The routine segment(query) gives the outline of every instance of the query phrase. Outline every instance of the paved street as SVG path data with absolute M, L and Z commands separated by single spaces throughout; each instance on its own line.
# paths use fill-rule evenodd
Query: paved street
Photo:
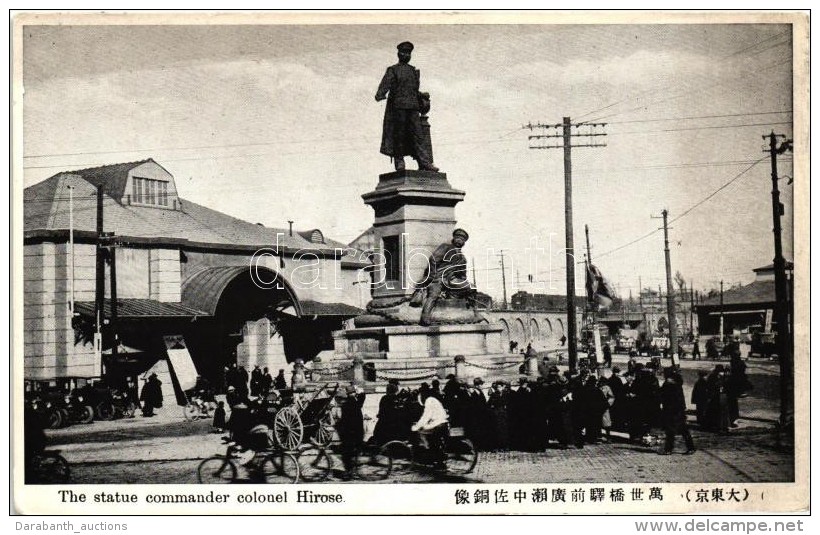
M 741 401 L 740 427 L 723 436 L 697 430 L 693 424 L 693 435 L 699 451 L 694 455 L 660 456 L 655 449 L 628 443 L 623 436 L 615 435 L 610 443 L 588 446 L 581 450 L 550 449 L 539 453 L 515 452 L 482 452 L 476 470 L 465 480 L 444 480 L 476 483 L 561 482 L 756 482 L 791 481 L 794 476 L 794 460 L 791 452 L 777 445 L 774 426 L 778 413 L 777 390 L 777 364 L 766 362 L 750 362 L 748 371 L 755 390 Z M 60 450 L 72 466 L 72 481 L 79 484 L 134 483 L 196 483 L 196 467 L 202 459 L 224 451 L 218 434 L 211 433 L 210 421 L 187 422 L 183 420 L 181 407 L 164 406 L 156 417 L 93 423 L 48 432 L 52 447 Z M 683 361 L 687 397 L 697 369 L 710 369 L 715 363 Z M 392 476 L 388 482 L 419 482 L 434 481 L 431 475 L 400 473 Z M 682 453 L 683 445 L 678 438 L 677 452 Z

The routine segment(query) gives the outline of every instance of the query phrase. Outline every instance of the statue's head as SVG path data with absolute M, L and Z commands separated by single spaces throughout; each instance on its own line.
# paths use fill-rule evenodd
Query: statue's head
M 410 61 L 412 52 L 414 48 L 413 44 L 407 41 L 397 44 L 398 56 L 400 63 L 407 63 Z
M 468 233 L 462 229 L 458 228 L 453 231 L 452 244 L 460 248 L 464 246 L 469 237 Z

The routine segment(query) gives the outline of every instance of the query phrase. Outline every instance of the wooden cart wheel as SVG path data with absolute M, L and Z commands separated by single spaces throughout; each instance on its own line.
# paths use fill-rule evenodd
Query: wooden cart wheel
M 304 434 L 304 426 L 300 416 L 296 409 L 292 407 L 286 407 L 278 411 L 274 419 L 274 436 L 278 445 L 282 448 L 288 451 L 295 450 L 302 442 Z
M 333 417 L 329 412 L 321 417 L 317 425 L 317 428 L 313 438 L 313 441 L 317 446 L 324 447 L 328 446 L 333 440 L 335 429 L 333 423 Z

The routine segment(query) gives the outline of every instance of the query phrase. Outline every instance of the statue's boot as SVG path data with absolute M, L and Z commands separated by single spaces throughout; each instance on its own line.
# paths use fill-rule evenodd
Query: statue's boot
M 394 163 L 396 171 L 401 171 L 405 170 L 405 165 L 404 158 L 402 157 L 397 157 L 395 158 L 394 159 Z
M 419 162 L 419 170 L 422 170 L 435 172 L 439 171 L 439 168 L 435 166 L 432 162 L 426 163 L 428 162 Z

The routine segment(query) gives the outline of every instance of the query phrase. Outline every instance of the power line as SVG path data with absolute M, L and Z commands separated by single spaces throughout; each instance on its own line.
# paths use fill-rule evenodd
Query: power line
M 706 130 L 713 129 L 738 128 L 745 127 L 780 125 L 791 125 L 793 121 L 786 121 L 784 122 L 770 122 L 754 123 L 731 125 L 716 125 L 692 127 L 675 128 L 654 130 L 629 131 L 623 132 L 613 132 L 612 135 L 625 135 L 649 133 L 677 132 L 682 131 Z
M 599 122 L 606 119 L 635 111 L 644 110 L 650 106 L 655 105 L 686 96 L 692 93 L 701 92 L 730 82 L 733 80 L 724 80 L 702 87 L 697 87 L 657 100 L 626 110 L 599 117 L 597 117 L 584 122 Z M 775 63 L 767 67 L 762 68 L 748 74 L 748 76 L 757 76 L 761 73 L 785 64 L 791 64 L 791 57 L 787 60 Z
M 739 179 L 758 164 L 769 156 L 765 156 L 753 162 L 749 167 L 748 167 L 736 175 L 727 182 L 722 185 L 703 199 L 693 205 L 678 216 L 669 222 L 672 223 L 681 219 L 703 204 L 710 200 L 721 191 Z M 598 258 L 604 257 L 626 248 L 652 236 L 662 229 L 657 228 L 627 243 L 597 255 Z M 561 267 L 556 269 L 560 271 Z
M 711 115 L 677 117 L 650 119 L 619 121 L 612 121 L 608 124 L 624 124 L 639 123 L 658 122 L 673 121 L 690 120 L 716 118 L 723 118 L 747 116 L 782 114 L 789 114 L 793 113 L 792 110 L 784 110 L 780 111 L 756 112 Z
M 787 30 L 757 42 L 752 45 L 730 54 L 719 59 L 720 62 L 723 62 L 730 58 L 734 57 L 760 45 L 791 32 L 791 30 Z M 592 111 L 582 114 L 577 117 L 579 119 L 598 113 L 633 99 L 629 97 L 627 97 Z M 662 91 L 669 86 L 665 86 L 659 88 L 649 89 L 639 93 L 634 98 L 637 99 L 643 96 Z M 770 47 L 752 54 L 757 55 L 772 47 Z
M 730 180 L 705 198 L 700 201 L 686 210 L 678 216 L 672 219 L 670 223 L 677 221 L 684 217 L 698 207 L 705 203 L 731 184 L 740 178 L 759 163 L 768 157 L 768 155 L 759 159 Z

